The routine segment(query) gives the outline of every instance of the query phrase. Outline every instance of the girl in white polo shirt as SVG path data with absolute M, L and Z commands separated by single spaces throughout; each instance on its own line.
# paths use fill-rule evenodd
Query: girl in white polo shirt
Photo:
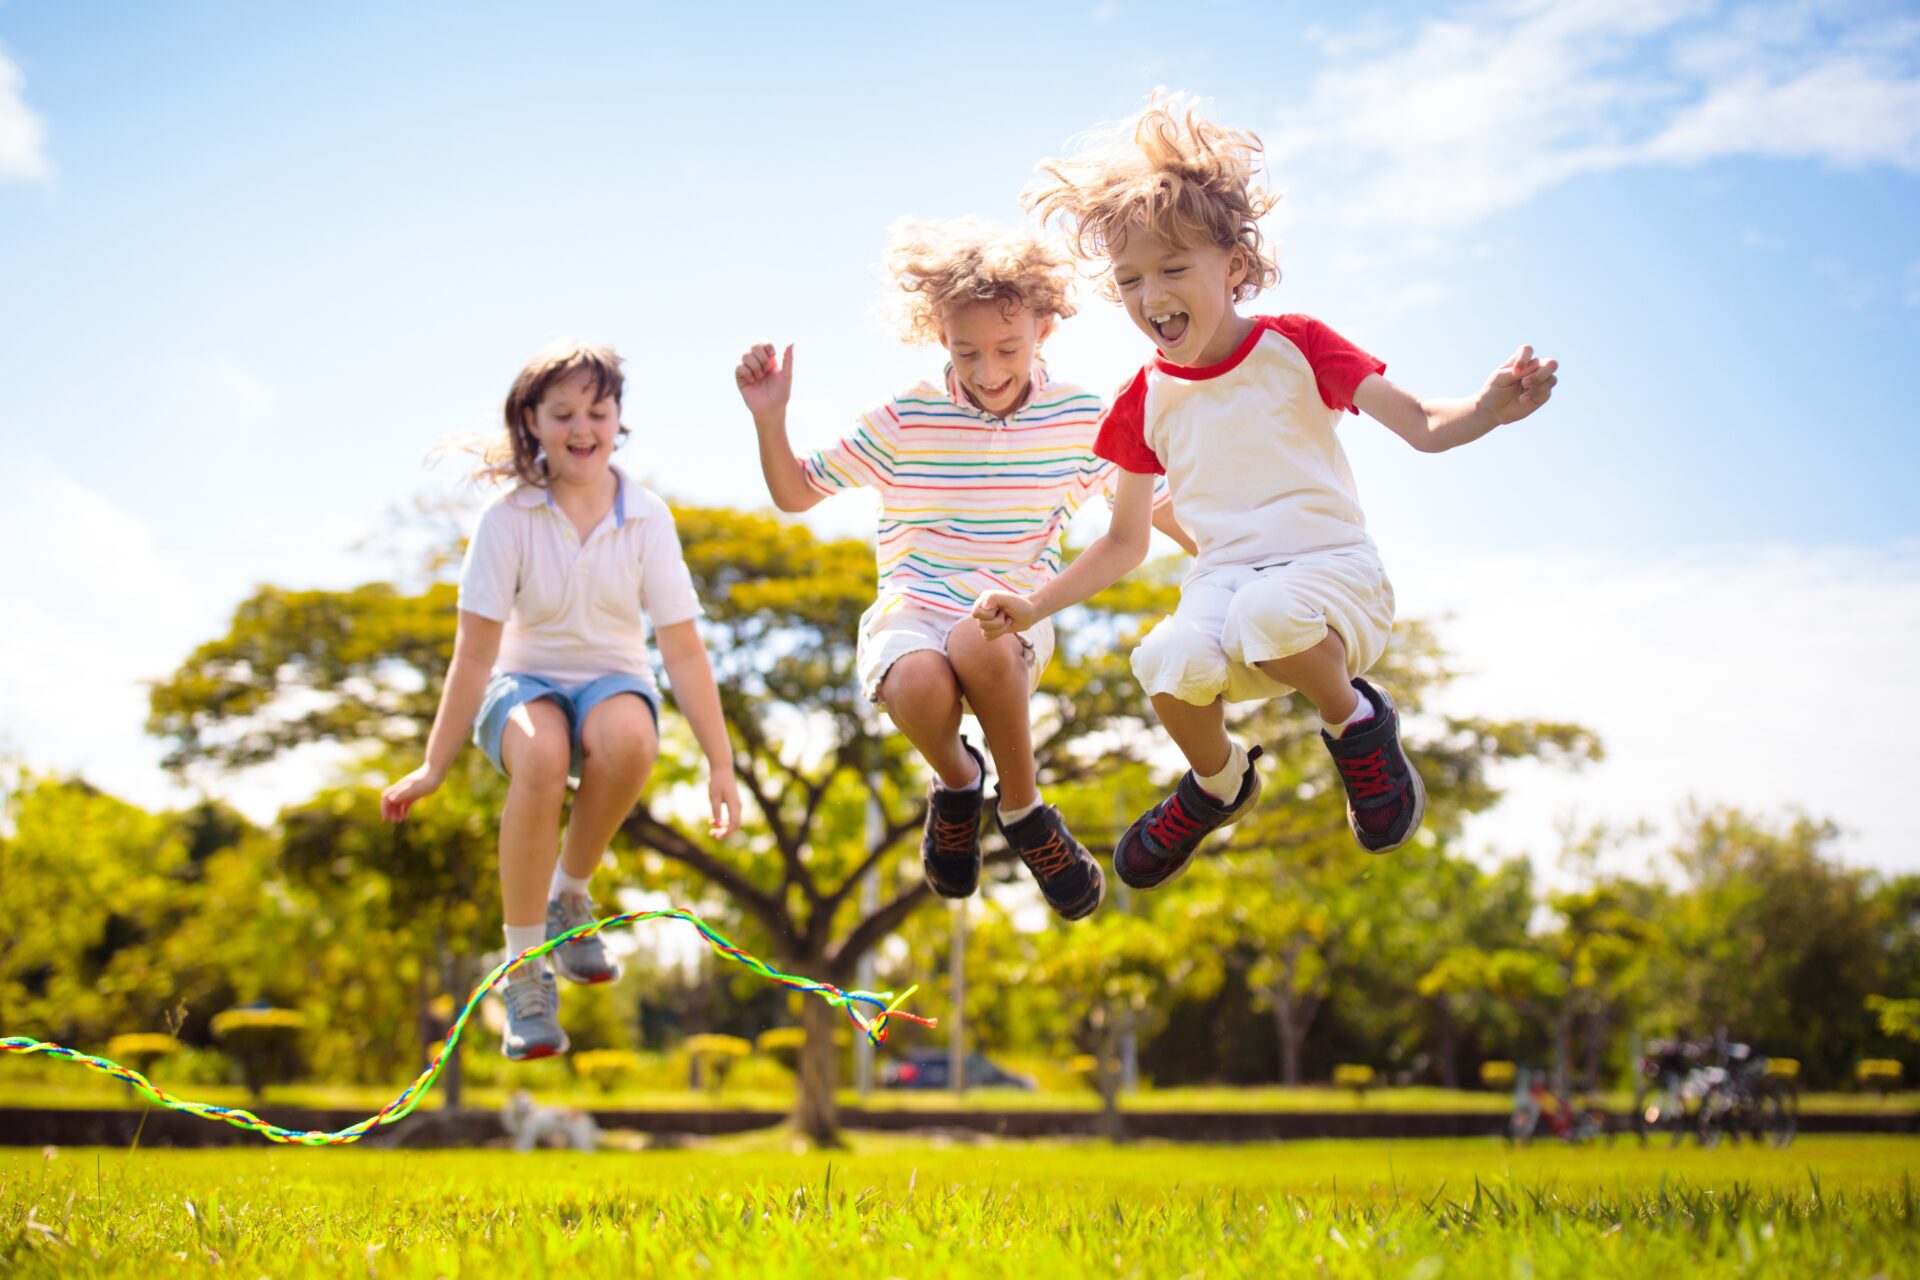
M 649 621 L 677 701 L 709 762 L 710 834 L 722 838 L 738 827 L 740 803 L 718 691 L 694 620 L 701 614 L 668 506 L 612 464 L 611 453 L 627 431 L 619 422 L 624 377 L 610 348 L 570 343 L 543 350 L 518 374 L 504 407 L 505 437 L 489 454 L 485 476 L 519 483 L 488 505 L 470 542 L 461 575 L 455 649 L 423 764 L 386 789 L 382 816 L 396 822 L 442 783 L 470 725 L 474 741 L 510 780 L 499 837 L 506 948 L 514 955 L 595 918 L 587 883 L 615 830 L 637 801 L 657 755 L 659 695 L 646 642 Z M 566 1052 L 553 975 L 538 961 L 521 967 L 502 990 L 508 1014 L 503 1051 L 517 1061 Z M 600 938 L 570 942 L 551 954 L 560 973 L 577 984 L 605 983 L 618 976 Z M 579 780 L 562 843 L 562 812 L 570 776 Z

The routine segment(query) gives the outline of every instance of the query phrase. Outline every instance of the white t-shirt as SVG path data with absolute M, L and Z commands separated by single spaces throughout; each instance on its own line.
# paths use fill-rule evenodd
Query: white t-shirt
M 536 675 L 564 684 L 581 683 L 607 674 L 626 673 L 653 680 L 646 619 L 657 630 L 701 615 L 669 507 L 663 501 L 615 467 L 618 486 L 613 508 L 583 545 L 570 519 L 553 504 L 548 490 L 524 484 L 493 500 L 483 512 L 461 568 L 458 607 L 506 625 L 495 670 Z
M 1228 565 L 1266 566 L 1312 551 L 1371 546 L 1352 473 L 1335 431 L 1361 380 L 1386 366 L 1315 319 L 1289 315 L 1254 317 L 1254 329 L 1236 351 L 1218 364 L 1200 368 L 1177 365 L 1157 356 L 1121 390 L 1103 417 L 1094 452 L 1131 472 L 1165 474 L 1179 520 L 1194 537 L 1199 551 L 1193 574 Z

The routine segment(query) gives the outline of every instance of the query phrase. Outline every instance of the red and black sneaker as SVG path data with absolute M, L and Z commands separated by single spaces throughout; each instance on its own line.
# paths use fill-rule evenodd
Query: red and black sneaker
M 984 759 L 963 739 L 961 743 L 980 771 L 980 784 L 961 792 L 935 785 L 931 785 L 921 847 L 924 875 L 936 894 L 945 898 L 969 898 L 978 887 L 981 870 L 980 825 L 985 793 Z
M 1425 792 L 1420 776 L 1413 770 L 1401 747 L 1397 711 L 1391 697 L 1362 679 L 1355 679 L 1352 686 L 1374 706 L 1374 717 L 1337 740 L 1322 730 L 1322 736 L 1337 766 L 1347 794 L 1349 825 L 1361 848 L 1376 854 L 1389 852 L 1401 846 L 1417 832 L 1424 816 Z
M 1104 877 L 1093 855 L 1071 835 L 1058 811 L 1052 805 L 1043 805 L 1011 824 L 999 821 L 996 803 L 996 820 L 1009 847 L 1023 860 L 1035 878 L 1050 908 L 1064 919 L 1074 921 L 1088 916 L 1099 907 L 1104 897 Z
M 1122 881 L 1134 889 L 1152 889 L 1172 881 L 1184 871 L 1202 840 L 1211 832 L 1239 820 L 1254 805 L 1262 785 L 1256 765 L 1264 749 L 1256 745 L 1248 751 L 1248 769 L 1234 802 L 1223 806 L 1201 788 L 1192 769 L 1184 773 L 1172 794 L 1134 822 L 1123 836 L 1114 853 L 1114 868 Z

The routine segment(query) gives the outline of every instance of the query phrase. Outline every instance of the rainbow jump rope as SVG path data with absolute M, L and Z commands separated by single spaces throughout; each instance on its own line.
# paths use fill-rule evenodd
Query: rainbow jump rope
M 845 1011 L 867 1040 L 876 1047 L 885 1042 L 890 1021 L 897 1018 L 925 1026 L 934 1026 L 936 1021 L 904 1012 L 897 1007 L 918 989 L 912 986 L 897 996 L 891 992 L 845 991 L 830 984 L 780 972 L 762 960 L 736 947 L 697 916 L 681 908 L 625 913 L 586 924 L 505 960 L 476 986 L 451 1026 L 444 1041 L 421 1073 L 400 1094 L 377 1113 L 343 1129 L 331 1132 L 295 1130 L 269 1124 L 249 1111 L 176 1098 L 162 1090 L 141 1073 L 105 1058 L 89 1055 L 61 1045 L 25 1037 L 0 1037 L 0 1049 L 10 1053 L 41 1054 L 68 1060 L 128 1084 L 155 1105 L 256 1132 L 276 1143 L 331 1147 L 352 1143 L 377 1127 L 394 1123 L 410 1114 L 432 1088 L 480 1001 L 522 964 L 574 939 L 592 936 L 613 927 L 662 919 L 680 920 L 692 925 L 713 949 L 767 979 L 796 991 L 814 995 Z M 863 1017 L 858 1005 L 876 1012 Z

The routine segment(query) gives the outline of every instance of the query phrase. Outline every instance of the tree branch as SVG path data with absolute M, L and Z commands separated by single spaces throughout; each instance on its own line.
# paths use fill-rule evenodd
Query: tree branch
M 793 922 L 783 903 L 760 889 L 733 867 L 721 861 L 673 828 L 657 821 L 644 806 L 639 806 L 623 821 L 621 831 L 631 840 L 689 868 L 718 887 L 765 927 L 774 938 L 793 943 L 799 941 Z

